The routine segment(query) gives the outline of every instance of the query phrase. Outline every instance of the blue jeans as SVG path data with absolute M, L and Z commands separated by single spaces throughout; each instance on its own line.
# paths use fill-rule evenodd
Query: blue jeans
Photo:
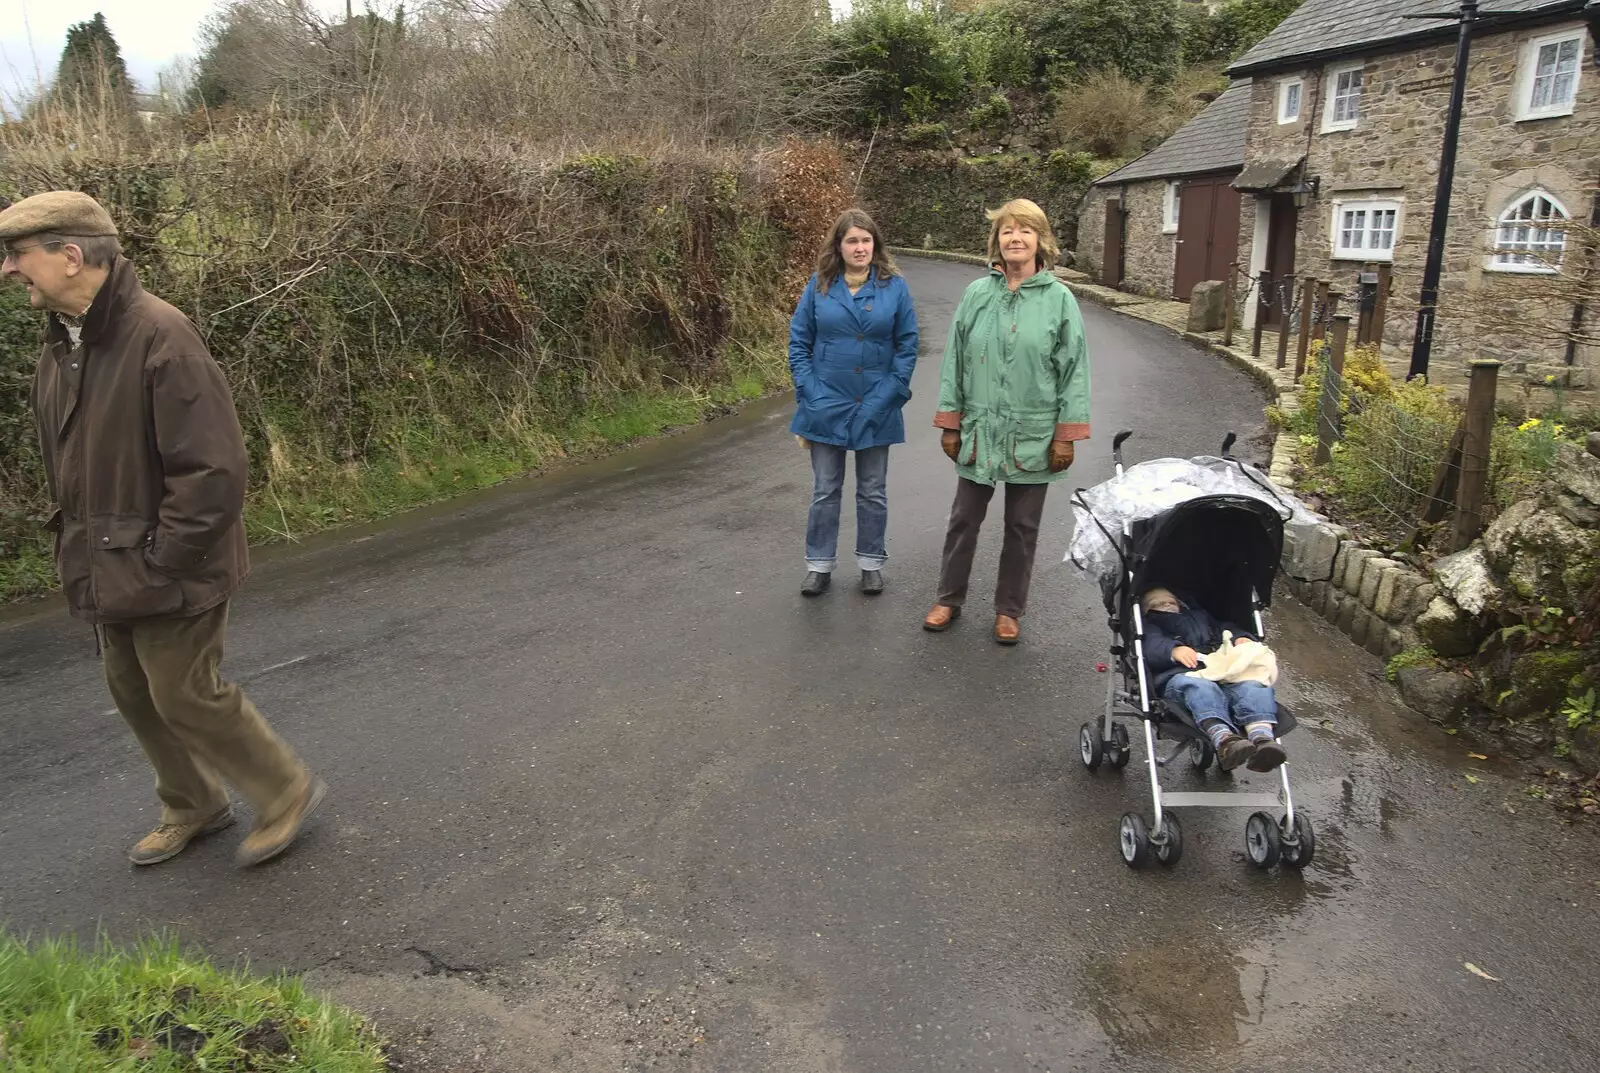
M 806 562 L 808 570 L 831 574 L 835 567 L 847 449 L 813 442 L 810 446 L 814 483 L 806 535 Z M 887 498 L 887 468 L 890 449 L 888 445 L 855 451 L 857 540 L 857 559 L 861 570 L 881 570 L 886 560 Z
M 1163 688 L 1163 697 L 1181 703 L 1191 714 L 1198 726 L 1209 720 L 1219 720 L 1241 734 L 1247 725 L 1254 723 L 1267 723 L 1275 726 L 1277 709 L 1273 687 L 1254 682 L 1220 684 L 1203 678 L 1180 673 L 1169 680 Z

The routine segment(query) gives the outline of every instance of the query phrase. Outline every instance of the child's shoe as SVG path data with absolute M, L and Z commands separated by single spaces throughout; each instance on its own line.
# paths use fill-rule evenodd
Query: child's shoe
M 1253 759 L 1257 752 L 1257 744 L 1239 735 L 1230 733 L 1224 736 L 1216 746 L 1216 750 L 1220 767 L 1224 771 L 1231 771 L 1248 762 L 1253 770 L 1255 769 Z

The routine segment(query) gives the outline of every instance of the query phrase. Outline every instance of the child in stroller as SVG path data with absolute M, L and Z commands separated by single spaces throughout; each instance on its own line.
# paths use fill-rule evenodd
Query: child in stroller
M 1223 771 L 1244 765 L 1256 772 L 1272 772 L 1286 761 L 1286 751 L 1276 739 L 1277 707 L 1272 686 L 1276 667 L 1267 649 L 1252 650 L 1249 658 L 1234 662 L 1218 680 L 1205 676 L 1201 668 L 1220 659 L 1208 659 L 1208 654 L 1219 654 L 1224 645 L 1243 646 L 1261 640 L 1239 626 L 1219 621 L 1200 605 L 1182 600 L 1166 587 L 1151 587 L 1139 598 L 1145 626 L 1144 655 L 1153 693 L 1186 709 L 1211 741 Z

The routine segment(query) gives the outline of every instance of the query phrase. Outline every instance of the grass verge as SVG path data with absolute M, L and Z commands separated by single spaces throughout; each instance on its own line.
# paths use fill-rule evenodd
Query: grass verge
M 592 456 L 711 418 L 787 385 L 787 371 L 781 356 L 764 355 L 732 369 L 727 381 L 712 387 L 673 387 L 624 393 L 601 400 L 559 426 L 524 430 L 518 435 L 461 449 L 437 448 L 420 438 L 385 461 L 357 466 L 316 466 L 306 471 L 279 475 L 255 489 L 246 504 L 245 521 L 252 545 L 297 540 L 328 529 L 372 521 L 529 474 L 560 461 Z M 43 596 L 58 587 L 49 543 L 42 539 L 16 556 L 0 560 L 0 602 Z
M 28 942 L 0 933 L 0 1068 L 17 1073 L 59 1073 L 102 1070 L 139 1070 L 145 1072 L 315 1070 L 321 1073 L 372 1073 L 386 1068 L 382 1043 L 361 1017 L 314 997 L 293 976 L 259 977 L 237 970 L 222 970 L 203 958 L 185 955 L 174 938 L 150 938 L 125 949 L 102 938 L 89 950 L 69 938 Z

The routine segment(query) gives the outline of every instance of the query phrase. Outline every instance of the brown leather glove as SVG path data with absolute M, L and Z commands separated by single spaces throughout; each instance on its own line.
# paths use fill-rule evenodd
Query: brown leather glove
M 951 460 L 959 463 L 959 455 L 961 440 L 961 435 L 958 430 L 942 430 L 941 441 L 941 449 Z
M 1052 441 L 1049 448 L 1049 470 L 1053 473 L 1058 473 L 1064 471 L 1073 463 L 1075 456 L 1075 448 L 1072 441 Z

